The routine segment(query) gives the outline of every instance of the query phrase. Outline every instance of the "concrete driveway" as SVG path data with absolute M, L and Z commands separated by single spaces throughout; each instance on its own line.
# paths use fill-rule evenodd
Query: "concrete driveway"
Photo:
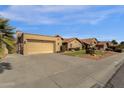
M 111 58 L 105 59 L 110 61 L 109 62 L 105 62 L 105 60 L 102 60 L 99 62 L 92 60 L 75 57 L 67 56 L 59 54 L 42 54 L 26 56 L 20 55 L 14 54 L 16 55 L 10 55 L 3 61 L 9 62 L 12 64 L 13 70 L 5 70 L 5 72 L 1 74 L 0 75 L 0 87 L 48 87 L 86 87 L 90 84 L 95 82 L 95 77 L 89 77 L 91 76 L 95 76 L 93 75 L 102 69 L 103 69 L 114 61 L 109 59 Z M 110 59 L 117 60 L 117 58 L 121 57 L 122 55 L 121 56 L 115 55 Z M 82 85 L 85 81 L 85 85 L 86 86 Z M 116 56 L 118 57 L 115 57 Z

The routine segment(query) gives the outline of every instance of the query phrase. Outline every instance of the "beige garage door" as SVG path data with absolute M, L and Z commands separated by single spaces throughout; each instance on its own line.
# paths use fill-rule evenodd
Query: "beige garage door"
M 54 42 L 46 41 L 30 40 L 28 40 L 26 44 L 27 50 L 27 54 L 34 54 L 47 53 L 53 53 L 54 51 Z

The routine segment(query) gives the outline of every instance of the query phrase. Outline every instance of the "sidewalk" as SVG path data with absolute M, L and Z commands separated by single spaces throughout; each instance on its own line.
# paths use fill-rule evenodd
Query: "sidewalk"
M 123 64 L 124 60 L 124 53 L 120 54 L 114 55 L 113 56 L 97 61 L 86 60 L 81 58 L 75 57 L 66 56 L 57 54 L 51 54 L 46 57 L 50 59 L 44 59 L 44 61 L 42 61 L 46 56 L 43 56 L 42 54 L 42 59 L 41 59 L 41 55 L 37 56 L 30 56 L 32 57 L 24 56 L 10 56 L 9 55 L 7 59 L 4 60 L 8 60 L 12 61 L 16 60 L 17 61 L 12 64 L 16 65 L 13 70 L 2 74 L 0 74 L 0 87 L 22 87 L 43 88 L 43 87 L 48 88 L 54 88 L 52 87 L 59 88 L 83 88 L 100 87 L 104 87 L 105 85 L 111 77 L 122 64 Z M 60 58 L 61 60 L 63 62 L 60 62 Z M 30 62 L 29 60 L 30 58 Z

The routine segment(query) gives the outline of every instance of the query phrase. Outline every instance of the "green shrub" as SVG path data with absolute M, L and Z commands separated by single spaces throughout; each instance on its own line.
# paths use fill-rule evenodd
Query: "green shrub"
M 95 54 L 95 49 L 93 48 L 87 48 L 86 50 L 86 54 L 91 54 L 91 55 Z
M 115 52 L 119 52 L 120 53 L 124 51 L 120 48 L 117 48 L 113 51 Z
M 117 48 L 124 49 L 124 45 L 120 45 L 118 46 L 117 47 Z
M 106 48 L 106 51 L 113 51 L 113 49 L 111 48 Z

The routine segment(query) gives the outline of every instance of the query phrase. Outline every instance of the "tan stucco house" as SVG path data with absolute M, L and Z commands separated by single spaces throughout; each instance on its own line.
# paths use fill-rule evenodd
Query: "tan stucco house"
M 86 46 L 84 47 L 89 47 L 90 46 L 95 47 L 97 45 L 98 41 L 96 38 L 89 38 L 87 39 L 80 39 L 80 40 L 83 46 L 84 45 Z
M 64 37 L 63 42 L 63 46 L 65 50 L 69 50 L 82 49 L 82 44 L 79 39 L 75 38 L 69 38 L 65 39 Z
M 62 39 L 60 37 L 56 36 L 49 36 L 43 35 L 33 34 L 25 33 L 17 31 L 16 33 L 17 37 L 17 52 L 21 54 L 28 55 L 32 54 L 47 53 L 51 53 L 60 52 L 61 50 L 62 43 Z
M 96 49 L 101 50 L 106 50 L 108 47 L 107 42 L 98 42 L 96 46 Z

